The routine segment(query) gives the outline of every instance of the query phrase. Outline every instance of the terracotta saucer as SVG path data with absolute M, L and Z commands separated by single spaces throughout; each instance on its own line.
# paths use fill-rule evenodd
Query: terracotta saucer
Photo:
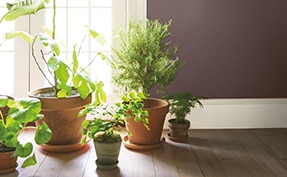
M 128 139 L 128 138 L 127 134 L 123 139 L 124 140 L 123 142 L 126 148 L 127 147 L 128 149 L 135 150 L 151 150 L 156 149 L 162 146 L 165 142 L 165 138 L 163 136 L 160 142 L 156 144 L 148 145 L 143 145 L 131 144 Z
M 167 136 L 170 140 L 175 141 L 182 141 L 187 139 L 188 137 L 188 135 L 184 137 L 179 137 L 181 138 L 171 136 L 169 132 L 167 135 Z
M 91 139 L 87 139 L 86 144 L 83 144 L 83 145 L 80 143 L 65 145 L 52 145 L 46 144 L 38 145 L 44 150 L 50 152 L 70 152 L 79 150 L 85 147 L 86 147 L 86 146 Z
M 15 171 L 18 164 L 15 164 L 17 165 L 11 168 L 0 170 L 0 175 L 7 174 L 12 172 Z

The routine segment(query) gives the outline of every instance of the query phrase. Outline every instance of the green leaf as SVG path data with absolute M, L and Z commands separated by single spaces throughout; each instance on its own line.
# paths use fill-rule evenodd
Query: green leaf
M 10 10 L 1 18 L 0 23 L 1 23 L 3 19 L 9 21 L 17 19 L 18 17 L 27 15 L 34 14 L 45 7 L 45 3 L 50 2 L 47 0 L 23 0 L 13 3 L 8 3 L 6 4 L 7 10 Z
M 77 58 L 76 45 L 74 45 L 73 50 L 72 56 L 73 60 L 73 73 L 76 73 L 79 66 L 79 63 Z
M 36 158 L 34 152 L 33 155 L 26 159 L 23 163 L 21 167 L 24 168 L 38 164 L 37 163 Z
M 106 102 L 107 96 L 104 90 L 103 91 L 104 84 L 105 83 L 101 81 L 96 84 L 95 97 L 95 104 L 98 105 L 102 103 L 102 102 Z
M 16 133 L 12 132 L 7 132 L 5 136 L 5 145 L 9 147 L 16 147 L 16 146 L 18 142 Z
M 14 39 L 18 37 L 22 37 L 26 42 L 31 43 L 33 42 L 33 38 L 30 34 L 23 31 L 13 31 L 5 33 L 5 40 L 9 40 Z
M 48 142 L 51 138 L 52 136 L 52 132 L 48 126 L 45 122 L 41 122 L 43 123 L 39 126 L 37 128 L 35 135 L 35 142 L 38 144 L 44 144 Z
M 94 38 L 98 37 L 99 33 L 94 30 L 90 29 L 89 30 L 90 35 Z
M 0 107 L 4 107 L 7 106 L 8 102 L 8 97 L 4 96 L 0 96 Z
M 59 64 L 61 61 L 56 57 L 50 57 L 47 63 L 48 67 L 53 71 L 55 71 L 59 68 Z
M 4 140 L 6 133 L 7 135 L 7 130 L 4 124 L 4 121 L 0 119 L 0 143 L 3 138 Z
M 66 90 L 62 89 L 58 91 L 57 96 L 59 98 L 65 98 L 67 95 Z
M 32 152 L 33 150 L 33 146 L 31 142 L 27 142 L 24 146 L 22 144 L 18 144 L 16 147 L 16 154 L 20 157 L 25 157 L 29 156 Z
M 64 62 L 60 61 L 59 64 L 59 66 L 56 71 L 55 70 L 58 79 L 60 83 L 65 84 L 68 82 L 70 76 L 69 71 L 69 69 L 68 64 L 67 66 Z
M 40 112 L 41 107 L 41 103 L 39 99 L 33 98 L 25 98 L 17 100 L 17 105 L 14 106 L 16 107 L 11 107 L 9 111 L 9 116 L 14 119 L 20 122 L 21 124 L 21 122 L 25 123 L 33 121 L 36 119 L 37 119 L 38 115 Z
M 39 36 L 41 42 L 45 47 L 49 47 L 55 54 L 57 56 L 61 55 L 60 54 L 60 46 L 57 42 L 57 41 L 47 34 L 45 33 L 41 33 L 37 36 Z

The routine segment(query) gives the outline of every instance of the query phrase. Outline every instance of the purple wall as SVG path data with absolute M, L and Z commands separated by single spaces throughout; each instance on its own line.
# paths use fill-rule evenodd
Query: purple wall
M 177 92 L 190 91 L 197 95 L 202 95 L 211 98 L 287 98 L 287 1 L 285 0 L 148 0 L 148 19 L 158 19 L 162 22 L 166 22 L 170 19 L 174 20 L 172 30 L 175 35 L 172 40 L 179 45 L 179 50 L 178 54 L 181 60 L 185 61 L 187 65 L 179 73 L 174 84 L 170 88 L 170 92 Z

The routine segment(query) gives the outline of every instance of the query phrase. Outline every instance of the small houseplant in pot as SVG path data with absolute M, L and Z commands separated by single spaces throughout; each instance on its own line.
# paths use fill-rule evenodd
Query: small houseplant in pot
M 163 25 L 158 20 L 146 20 L 144 25 L 141 21 L 130 21 L 127 30 L 122 30 L 118 32 L 119 44 L 113 50 L 115 55 L 114 60 L 117 67 L 114 71 L 113 78 L 114 83 L 125 92 L 142 92 L 146 96 L 150 95 L 150 89 L 156 86 L 160 87 L 159 91 L 166 92 L 168 85 L 172 84 L 176 76 L 178 71 L 184 64 L 176 57 L 177 45 L 172 46 L 172 42 L 168 39 L 171 35 L 170 29 L 172 24 L 171 20 Z M 148 98 L 144 100 L 144 107 L 149 113 L 148 119 L 149 119 L 148 129 L 142 124 L 131 121 L 127 124 L 127 128 L 133 135 L 128 137 L 129 143 L 148 148 L 157 144 L 162 144 L 163 140 L 161 136 L 164 120 L 169 108 L 168 102 L 162 99 L 146 97 Z
M 97 157 L 96 163 L 98 168 L 107 169 L 111 169 L 116 167 L 118 163 L 118 158 L 122 141 L 122 138 L 120 133 L 122 130 L 127 131 L 124 127 L 125 121 L 129 123 L 128 119 L 136 120 L 134 121 L 138 122 L 142 122 L 148 130 L 148 118 L 147 120 L 148 112 L 142 108 L 144 107 L 143 101 L 145 98 L 142 93 L 135 94 L 134 92 L 131 92 L 126 95 L 122 96 L 122 102 L 115 103 L 114 107 L 101 104 L 99 105 L 92 104 L 86 106 L 84 110 L 82 110 L 80 114 L 85 114 L 89 113 L 94 116 L 94 120 L 85 120 L 83 123 L 84 128 L 83 130 L 83 134 L 85 137 L 81 143 L 85 143 L 89 137 L 90 138 L 93 139 Z M 128 134 L 132 134 L 129 131 Z
M 190 121 L 185 117 L 190 113 L 192 108 L 195 108 L 197 104 L 198 105 L 203 108 L 203 105 L 200 100 L 200 99 L 204 99 L 204 97 L 198 97 L 193 95 L 189 92 L 184 92 L 186 93 L 182 93 L 168 94 L 162 97 L 165 99 L 169 101 L 170 103 L 169 113 L 171 114 L 172 118 L 168 120 L 168 124 L 169 130 L 168 136 L 172 139 L 182 139 L 188 137 L 188 132 L 190 125 Z
M 92 102 L 92 94 L 94 94 L 94 101 L 99 102 L 106 99 L 106 95 L 102 88 L 104 83 L 100 81 L 95 83 L 89 78 L 85 70 L 92 62 L 85 66 L 80 66 L 79 57 L 81 50 L 82 43 L 79 45 L 75 44 L 73 49 L 71 63 L 66 63 L 66 57 L 61 57 L 61 42 L 58 41 L 56 35 L 56 0 L 52 0 L 53 5 L 52 6 L 53 13 L 51 17 L 52 23 L 52 29 L 47 31 L 47 29 L 33 37 L 25 32 L 17 31 L 6 33 L 6 39 L 12 39 L 19 36 L 24 38 L 26 41 L 31 43 L 31 49 L 32 57 L 44 77 L 51 86 L 51 87 L 34 90 L 29 93 L 29 96 L 40 99 L 42 103 L 41 113 L 45 116 L 42 120 L 35 123 L 40 126 L 43 120 L 47 123 L 52 130 L 53 135 L 47 146 L 43 146 L 46 150 L 50 150 L 49 146 L 56 146 L 75 145 L 80 144 L 82 136 L 82 123 L 86 116 L 77 117 L 79 112 L 86 105 Z M 8 11 L 1 20 L 13 20 L 21 16 L 33 14 L 40 10 L 45 8 L 46 3 L 49 3 L 49 0 L 40 0 L 28 1 L 25 0 L 21 1 L 17 1 L 13 4 L 6 3 Z M 101 36 L 95 31 L 88 29 L 88 34 L 84 36 L 82 42 L 84 42 L 87 37 L 92 37 L 99 41 L 103 41 Z M 41 60 L 44 64 L 48 71 L 48 75 L 44 70 L 46 70 L 39 65 Z M 38 43 L 43 47 L 37 52 L 35 47 Z M 103 59 L 107 59 L 102 53 L 98 52 L 97 55 Z M 59 148 L 59 151 L 66 150 L 73 150 L 75 149 L 63 148 Z M 57 147 L 52 149 L 57 151 Z
M 97 157 L 96 163 L 98 168 L 105 169 L 109 169 L 116 168 L 118 163 L 118 158 L 120 151 L 122 140 L 122 138 L 119 132 L 122 128 L 123 120 L 118 117 L 114 116 L 115 110 L 111 107 L 103 105 L 96 105 L 92 104 L 94 105 L 89 105 L 86 109 L 81 112 L 81 114 L 85 114 L 88 112 L 95 117 L 93 120 L 85 120 L 83 123 L 83 134 L 86 137 L 82 141 L 83 145 L 86 141 L 88 137 L 93 140 L 96 153 Z
M 25 98 L 16 100 L 10 99 L 5 96 L 0 96 L 0 108 L 7 107 L 9 108 L 9 110 L 6 117 L 3 116 L 2 111 L 0 111 L 0 175 L 5 173 L 9 173 L 15 170 L 17 166 L 17 157 L 26 158 L 23 163 L 21 167 L 23 168 L 31 166 L 37 163 L 35 155 L 33 152 L 33 142 L 26 142 L 25 144 L 19 140 L 19 136 L 28 123 L 43 118 L 40 114 L 41 104 L 40 100 L 33 98 Z M 52 132 L 44 121 L 41 126 L 37 127 L 35 134 L 34 139 L 37 144 L 43 144 L 48 142 L 51 137 Z

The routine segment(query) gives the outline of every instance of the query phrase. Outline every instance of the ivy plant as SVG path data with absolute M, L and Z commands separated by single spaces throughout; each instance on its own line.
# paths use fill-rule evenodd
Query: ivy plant
M 118 110 L 117 111 L 114 116 L 119 119 L 127 120 L 125 121 L 128 122 L 130 118 L 134 117 L 133 118 L 133 120 L 136 122 L 142 122 L 148 131 L 149 129 L 150 131 L 149 125 L 148 127 L 149 121 L 148 117 L 149 115 L 148 111 L 144 109 L 144 102 L 146 98 L 146 97 L 143 92 L 137 92 L 139 93 L 132 92 L 130 92 L 122 96 L 122 102 L 119 102 L 115 103 L 116 106 Z
M 33 153 L 33 142 L 28 142 L 24 144 L 19 140 L 19 135 L 25 128 L 28 123 L 35 121 L 42 118 L 43 116 L 39 114 L 41 107 L 41 103 L 39 99 L 33 98 L 24 98 L 16 100 L 10 99 L 5 96 L 0 96 L 0 108 L 8 107 L 9 109 L 7 116 L 4 117 L 0 109 L 0 152 L 4 152 L 8 150 L 15 150 L 15 155 L 22 158 L 26 158 L 22 165 L 22 168 L 28 167 L 37 164 L 35 153 Z M 43 144 L 47 143 L 50 139 L 52 135 L 51 131 L 47 124 L 44 121 L 43 124 L 37 127 L 34 137 L 34 141 L 38 144 Z
M 85 137 L 82 141 L 83 145 L 85 143 L 87 138 L 90 138 L 100 142 L 109 143 L 118 142 L 122 140 L 122 139 L 118 131 L 122 129 L 122 125 L 124 124 L 123 120 L 118 118 L 114 116 L 115 111 L 114 107 L 102 104 L 97 106 L 93 105 L 88 105 L 90 106 L 86 109 L 90 110 L 88 112 L 95 118 L 92 120 L 85 120 L 82 124 L 84 128 L 83 129 L 83 135 L 85 135 Z

